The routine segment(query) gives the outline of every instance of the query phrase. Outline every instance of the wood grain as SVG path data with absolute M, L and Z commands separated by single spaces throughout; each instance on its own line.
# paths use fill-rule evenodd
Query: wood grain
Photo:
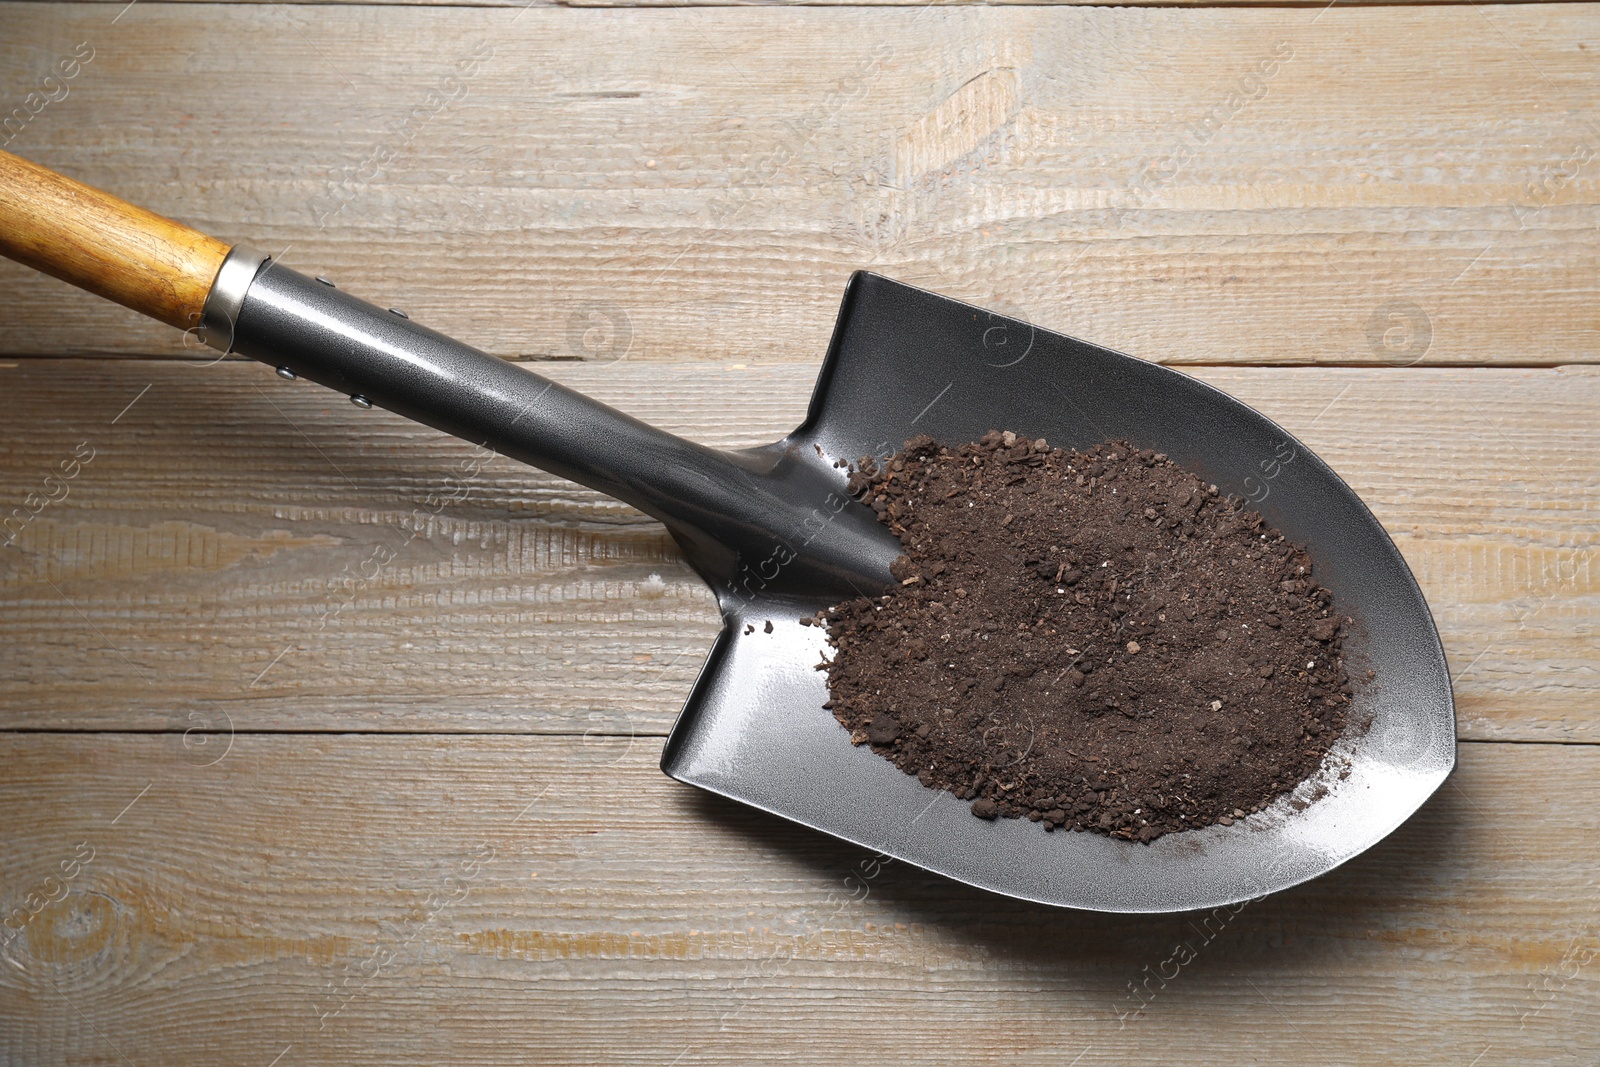
M 1600 217 L 1597 4 L 1359 6 L 1004 6 L 820 0 L 723 10 L 691 0 L 425 0 L 409 3 L 0 3 L 0 145 L 211 234 L 259 245 L 344 286 L 681 434 L 727 448 L 773 440 L 800 420 L 848 271 L 869 268 L 1195 372 L 1272 416 L 1333 464 L 1392 532 L 1430 599 L 1456 678 L 1462 759 L 1440 794 L 1384 844 L 1322 879 L 1224 916 L 1106 917 L 1048 910 L 976 892 L 672 783 L 657 771 L 661 742 L 719 625 L 714 603 L 656 523 L 592 492 L 504 462 L 467 474 L 468 446 L 253 365 L 196 359 L 174 332 L 9 262 L 0 269 L 0 543 L 0 720 L 0 1064 L 545 1064 L 954 1063 L 1061 1067 L 1100 1064 L 1591 1064 L 1600 1041 L 1595 841 L 1600 838 L 1599 368 Z
M 0 262 L 0 719 L 0 1064 L 542 1064 L 957 1063 L 1059 1067 L 1101 1064 L 1591 1064 L 1600 1041 L 1595 841 L 1600 838 L 1600 525 L 1600 353 L 1597 4 L 1426 6 L 895 6 L 896 0 L 717 9 L 693 0 L 430 0 L 395 3 L 0 3 L 0 146 L 390 305 L 676 432 L 726 448 L 773 440 L 800 420 L 848 271 L 862 266 L 1195 372 L 1279 420 L 1343 474 L 1391 531 L 1429 597 L 1457 680 L 1461 765 L 1436 798 L 1385 843 L 1322 879 L 1228 915 L 1133 918 L 1058 912 L 978 893 L 670 782 L 657 771 L 661 742 L 719 625 L 713 601 L 656 523 L 593 492 L 501 461 L 470 475 L 468 446 L 253 365 L 196 359 L 174 332 L 13 264 Z M 1173 977 L 1174 949 L 1200 947 Z
M 277 1064 L 751 1064 L 779 1049 L 788 1063 L 905 1062 L 1052 1065 L 1190 1063 L 1509 1064 L 1589 1062 L 1600 1020 L 1590 961 L 1600 950 L 1594 876 L 1600 807 L 1600 750 L 1587 746 L 1464 745 L 1459 771 L 1424 809 L 1387 841 L 1328 876 L 1227 915 L 1120 917 L 1056 911 L 979 893 L 899 864 L 873 869 L 868 853 L 673 783 L 658 772 L 659 740 L 540 738 L 244 736 L 212 767 L 185 765 L 162 736 L 0 735 L 0 818 L 8 841 L 0 907 L 60 894 L 7 941 L 0 990 L 7 1016 L 0 1052 L 9 1062 Z M 1165 972 L 1140 1016 L 1129 986 Z M 1186 940 L 1197 957 L 1179 970 L 1163 965 Z M 90 854 L 63 884 L 60 864 Z
M 246 730 L 409 730 L 662 733 L 669 727 L 720 624 L 711 593 L 687 570 L 662 528 L 624 505 L 539 472 L 500 461 L 467 478 L 470 446 L 380 411 L 363 412 L 316 386 L 282 382 L 258 364 L 27 360 L 0 367 L 0 520 L 23 516 L 14 547 L 0 549 L 0 727 L 185 729 L 206 723 Z M 1203 369 L 1201 377 L 1252 404 L 1302 438 L 1350 482 L 1394 536 L 1427 594 L 1453 668 L 1463 737 L 1523 740 L 1600 741 L 1600 579 L 1595 470 L 1600 470 L 1600 369 L 1550 370 Z M 554 378 L 667 429 L 718 447 L 748 446 L 776 439 L 802 420 L 815 370 L 793 366 L 659 365 L 624 362 L 604 367 L 549 364 Z M 96 452 L 73 480 L 59 474 L 81 444 Z M 32 514 L 53 471 L 68 495 Z M 643 581 L 656 572 L 667 584 L 653 600 Z M 432 513 L 429 493 L 458 498 Z
M 460 6 L 517 8 L 542 6 L 617 8 L 675 8 L 761 6 L 913 7 L 1006 6 L 1119 6 L 1118 0 L 930 0 L 836 0 L 365 0 L 364 0 L 306 0 L 318 4 L 345 4 L 367 6 Z M 1302 0 L 1142 0 L 1141 6 L 1214 8 L 1228 6 L 1285 6 Z M 1341 6 L 1378 5 L 1392 4 L 1394 0 L 1341 0 Z M 175 3 L 255 3 L 259 0 L 164 0 Z M 1470 3 L 1474 0 L 1418 0 L 1423 6 Z M 1511 4 L 1536 3 L 1573 3 L 1581 0 L 1503 0 Z M 79 0 L 79 2 L 123 6 L 127 0 Z M 61 0 L 20 0 L 24 2 L 57 3 Z
M 4 151 L 0 151 L 0 254 L 180 330 L 197 326 L 208 294 L 230 245 Z
M 0 101 L 27 99 L 59 56 L 88 40 L 97 58 L 13 137 L 13 149 L 228 240 L 245 240 L 479 346 L 516 358 L 684 360 L 816 360 L 848 271 L 865 266 L 1147 357 L 1193 363 L 1567 364 L 1594 361 L 1599 256 L 1594 5 L 1246 9 L 1005 7 L 599 10 L 396 7 L 139 3 L 117 20 L 112 5 L 0 4 Z M 177 337 L 12 265 L 0 265 L 0 354 L 179 354 Z

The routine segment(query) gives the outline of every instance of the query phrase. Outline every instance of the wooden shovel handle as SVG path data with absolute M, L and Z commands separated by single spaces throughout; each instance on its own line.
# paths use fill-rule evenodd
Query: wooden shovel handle
M 230 248 L 228 244 L 0 150 L 0 254 L 178 328 L 187 329 L 197 324 L 209 291 Z

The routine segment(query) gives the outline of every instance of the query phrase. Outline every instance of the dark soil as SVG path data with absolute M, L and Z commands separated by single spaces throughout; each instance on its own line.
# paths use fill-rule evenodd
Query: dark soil
M 1344 620 L 1331 611 L 1331 595 L 1313 580 L 1311 559 L 1261 518 L 1165 457 L 1115 442 L 1074 453 L 992 431 L 977 442 L 950 449 L 922 436 L 880 467 L 864 459 L 849 485 L 898 536 L 906 552 L 891 569 L 901 585 L 889 596 L 852 600 L 822 613 L 835 654 L 827 665 L 831 710 L 858 744 L 865 744 L 926 784 L 968 799 L 978 818 L 1017 817 L 1136 840 L 1245 818 L 1315 773 L 1344 728 L 1351 691 L 1340 651 Z

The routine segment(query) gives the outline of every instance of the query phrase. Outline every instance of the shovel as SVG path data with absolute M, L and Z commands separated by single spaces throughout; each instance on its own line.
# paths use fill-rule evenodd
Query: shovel
M 1174 371 L 862 271 L 851 276 L 805 421 L 775 444 L 741 451 L 715 451 L 669 435 L 531 372 L 450 339 L 237 244 L 229 245 L 0 151 L 0 253 L 191 333 L 210 347 L 267 362 L 285 379 L 304 378 L 616 497 L 661 521 L 717 596 L 724 624 L 665 746 L 660 766 L 669 776 L 969 884 L 1028 901 L 1111 912 L 1166 912 L 1235 905 L 1321 875 L 1380 841 L 1415 811 L 1454 768 L 1456 720 L 1444 655 L 1425 600 L 1393 542 L 1351 489 L 1304 445 L 1259 413 L 1221 392 Z M 954 446 L 993 429 L 1010 430 L 1072 449 L 1115 438 L 1160 452 L 1251 503 L 1289 538 L 1306 546 L 1339 611 L 1356 621 L 1345 651 L 1355 687 L 1347 732 L 1320 775 L 1251 818 L 1138 843 L 1086 832 L 1050 833 L 1028 820 L 980 821 L 954 794 L 929 788 L 852 739 L 826 708 L 825 631 L 799 621 L 847 598 L 888 592 L 899 543 L 848 491 L 840 461 L 889 454 L 920 433 Z

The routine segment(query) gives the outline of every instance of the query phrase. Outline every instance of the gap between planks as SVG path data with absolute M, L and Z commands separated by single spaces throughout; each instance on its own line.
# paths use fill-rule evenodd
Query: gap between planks
M 537 732 L 496 730 L 470 731 L 451 730 L 301 729 L 266 729 L 239 729 L 222 736 L 233 738 L 254 737 L 310 737 L 328 739 L 367 737 L 408 739 L 413 738 L 510 738 L 543 739 L 553 742 L 574 738 L 591 738 L 612 740 L 664 739 L 670 731 L 646 728 L 631 733 L 603 730 L 572 731 L 555 729 Z M 53 736 L 123 738 L 182 736 L 192 732 L 174 729 L 149 729 L 100 727 L 64 728 L 10 727 L 0 726 L 0 736 Z M 1510 745 L 1583 748 L 1600 746 L 1600 740 L 1583 740 L 1491 739 L 1458 737 L 1456 745 Z
M 548 7 L 605 10 L 643 9 L 647 10 L 754 7 L 884 8 L 961 7 L 1082 7 L 1220 9 L 1319 9 L 1336 6 L 1358 7 L 1535 6 L 1587 2 L 1583 0 L 1496 0 L 1491 4 L 1482 4 L 1477 0 L 931 0 L 775 0 L 144 0 L 144 7 L 163 3 L 182 4 L 219 3 L 242 6 L 279 7 L 404 7 L 417 9 L 506 8 Z M 125 0 L 76 0 L 81 3 L 133 6 Z M 22 3 L 54 3 L 60 0 L 11 0 Z
M 1351 369 L 1403 371 L 1449 369 L 1492 370 L 1557 370 L 1590 366 L 1572 361 L 1502 360 L 1490 363 L 1426 359 L 1406 366 L 1386 367 L 1363 361 L 1279 362 L 1261 362 L 1246 364 L 1207 361 L 1177 362 L 1154 359 L 1145 361 L 1187 372 L 1199 372 L 1239 368 L 1306 371 Z M 137 353 L 88 352 L 84 353 L 10 353 L 0 360 L 0 370 L 11 367 L 22 361 L 75 360 L 98 361 L 155 361 L 204 367 L 219 363 L 259 363 L 265 367 L 273 364 L 230 355 L 222 358 L 190 357 L 175 356 L 171 353 L 149 351 Z M 777 360 L 739 363 L 727 359 L 708 360 L 701 364 L 708 371 L 733 369 L 754 370 L 813 366 L 820 370 L 824 354 L 819 352 L 816 359 Z M 567 366 L 597 368 L 612 365 L 617 361 L 561 357 L 496 356 L 506 361 L 543 374 L 542 368 Z M 1090 338 L 1072 337 L 1076 340 L 1094 344 Z M 1033 323 L 1040 330 L 1049 330 L 1049 326 Z

